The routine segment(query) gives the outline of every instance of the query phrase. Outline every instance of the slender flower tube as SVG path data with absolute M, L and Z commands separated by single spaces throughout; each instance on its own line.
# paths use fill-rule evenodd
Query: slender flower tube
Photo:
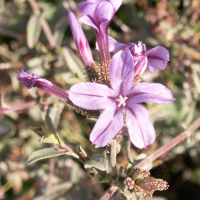
M 91 51 L 90 47 L 83 31 L 82 28 L 79 23 L 73 12 L 72 13 L 69 9 L 68 11 L 68 14 L 70 26 L 72 31 L 73 37 L 79 52 L 86 66 L 92 67 L 91 66 L 93 62 L 94 64 L 94 62 Z
M 45 79 L 39 78 L 38 79 L 36 74 L 27 73 L 22 69 L 19 74 L 18 80 L 29 89 L 33 88 L 31 87 L 36 87 L 40 89 L 45 92 L 52 94 L 58 97 L 67 101 L 69 101 L 68 94 L 68 92 L 60 88 L 49 81 Z
M 112 89 L 107 86 L 102 84 L 86 82 L 87 83 L 79 83 L 72 86 L 68 92 L 69 94 L 69 98 L 76 106 L 89 110 L 100 110 L 104 109 L 100 115 L 90 135 L 91 142 L 101 147 L 105 146 L 118 134 L 124 125 L 123 114 L 124 109 L 126 112 L 126 124 L 131 141 L 137 147 L 142 149 L 153 143 L 155 139 L 155 131 L 150 119 L 148 113 L 144 107 L 137 103 L 150 102 L 162 104 L 169 103 L 175 100 L 170 90 L 161 84 L 155 83 L 140 83 L 132 87 L 134 76 L 134 63 L 133 56 L 131 56 L 131 51 L 127 50 L 121 50 L 113 56 L 110 68 L 110 81 Z
M 102 64 L 104 67 L 106 76 L 107 76 L 110 63 L 109 43 L 108 36 L 108 27 L 114 15 L 121 5 L 122 4 L 122 0 L 88 0 L 81 3 L 77 4 L 78 8 L 82 11 L 82 15 L 80 19 L 80 21 L 90 26 L 91 26 L 95 29 L 97 41 L 99 46 L 99 48 Z M 105 78 L 108 79 L 108 77 Z
M 125 44 L 117 42 L 116 40 L 109 36 L 109 51 L 115 54 L 123 49 L 131 50 L 130 51 L 132 56 L 135 63 L 135 76 L 140 75 L 147 69 L 148 71 L 153 72 L 157 70 L 164 70 L 166 67 L 169 60 L 169 54 L 168 50 L 161 46 L 157 46 L 154 48 L 147 51 L 146 52 L 146 48 L 145 44 L 141 44 L 141 43 L 137 45 L 135 43 L 131 43 Z M 99 50 L 99 47 L 97 43 L 96 45 L 96 49 Z

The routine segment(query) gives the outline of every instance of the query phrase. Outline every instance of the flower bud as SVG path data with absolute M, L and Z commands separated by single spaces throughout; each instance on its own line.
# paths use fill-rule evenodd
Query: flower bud
M 134 45 L 130 48 L 131 53 L 132 53 L 135 64 L 134 71 L 135 72 L 134 74 L 135 78 L 138 74 L 139 75 L 141 76 L 147 67 L 147 62 L 148 64 L 146 53 L 145 55 L 146 49 L 146 48 L 145 44 L 143 44 L 139 43 L 138 46 L 136 44 L 132 44 Z
M 134 180 L 133 180 L 129 177 L 125 179 L 124 184 L 126 189 L 132 190 L 134 187 Z
M 127 174 L 128 177 L 125 179 L 124 184 L 126 189 L 133 190 L 137 196 L 142 197 L 140 196 L 144 196 L 146 198 L 152 198 L 154 191 L 158 190 L 163 191 L 161 190 L 166 190 L 168 187 L 167 182 L 166 182 L 161 179 L 156 179 L 153 177 L 151 177 L 149 171 L 141 169 L 137 167 L 136 167 L 129 169 L 129 171 Z
M 27 73 L 22 69 L 19 74 L 18 80 L 29 89 L 33 88 L 31 87 L 36 87 L 40 89 L 45 92 L 52 94 L 58 97 L 67 101 L 69 101 L 68 94 L 68 92 L 60 88 L 49 81 L 45 79 L 39 78 L 38 79 L 36 74 Z
M 83 31 L 82 28 L 79 23 L 77 19 L 73 13 L 69 9 L 68 13 L 69 21 L 73 36 L 75 42 L 79 52 L 86 66 L 87 66 L 91 67 L 94 62 L 91 51 L 90 47 Z

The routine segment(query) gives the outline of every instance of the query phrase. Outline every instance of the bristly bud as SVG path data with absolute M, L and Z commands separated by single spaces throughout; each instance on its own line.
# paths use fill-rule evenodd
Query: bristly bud
M 129 170 L 129 175 L 133 177 L 132 178 L 135 180 L 140 179 L 146 178 L 144 177 L 150 176 L 150 172 L 147 170 L 141 169 L 137 167 L 133 167 L 135 168 L 131 168 L 130 172 Z
M 38 79 L 36 74 L 27 73 L 22 69 L 19 74 L 18 80 L 29 89 L 33 88 L 31 87 L 36 87 L 40 89 L 45 92 L 52 94 L 58 97 L 67 101 L 69 101 L 68 94 L 68 92 L 60 88 L 49 81 L 45 79 L 39 78 Z
M 94 117 L 99 115 L 99 112 L 97 111 L 86 110 L 79 107 L 75 105 L 70 101 L 68 101 L 67 104 L 68 105 L 78 113 L 82 114 L 83 116 L 90 117 Z
M 128 177 L 126 178 L 124 182 L 124 186 L 126 189 L 133 190 L 137 196 L 142 197 L 140 196 L 144 196 L 146 198 L 152 198 L 154 191 L 158 190 L 160 191 L 165 190 L 169 187 L 168 186 L 167 182 L 166 182 L 161 179 L 156 179 L 153 177 L 151 177 L 149 171 L 141 169 L 137 167 L 133 167 L 135 168 L 131 168 L 127 174 Z
M 134 180 L 133 180 L 129 177 L 125 179 L 124 184 L 126 189 L 132 190 L 134 187 L 134 182 L 135 184 Z
M 90 82 L 98 81 L 99 80 L 98 71 L 98 67 L 95 62 L 90 66 L 92 67 L 87 66 L 89 67 L 86 66 L 86 71 L 88 78 Z
M 86 66 L 87 66 L 91 67 L 94 62 L 91 51 L 90 47 L 83 31 L 82 28 L 74 14 L 74 13 L 69 10 L 68 9 L 68 14 L 70 26 L 72 31 L 73 37 L 79 52 Z

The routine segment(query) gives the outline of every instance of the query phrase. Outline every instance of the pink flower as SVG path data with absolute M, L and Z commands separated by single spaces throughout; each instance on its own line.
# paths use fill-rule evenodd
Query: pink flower
M 64 90 L 55 85 L 49 81 L 45 79 L 39 78 L 38 79 L 36 74 L 27 73 L 22 69 L 19 74 L 18 80 L 29 89 L 33 88 L 31 87 L 36 87 L 40 89 L 45 92 L 52 94 L 58 97 L 67 101 L 69 100 L 67 91 Z
M 109 66 L 110 62 L 109 44 L 108 39 L 108 27 L 114 15 L 119 8 L 122 3 L 122 0 L 87 0 L 77 5 L 80 10 L 82 11 L 82 15 L 80 19 L 80 21 L 94 28 L 96 32 L 97 41 L 99 46 L 101 59 L 103 64 Z
M 133 60 L 135 61 L 135 76 L 139 74 L 141 75 L 145 70 L 146 69 L 151 72 L 153 72 L 157 70 L 164 70 L 166 67 L 169 60 L 169 54 L 168 50 L 161 46 L 157 46 L 154 48 L 150 50 L 146 51 L 146 47 L 145 44 L 141 44 L 137 45 L 135 43 L 131 43 L 125 44 L 117 42 L 116 40 L 109 36 L 109 51 L 115 54 L 116 53 L 121 50 L 123 49 L 127 49 L 131 51 L 131 55 L 133 56 Z M 98 51 L 99 49 L 99 47 L 96 43 L 96 47 Z
M 148 114 L 147 110 L 142 106 L 137 103 L 150 102 L 163 104 L 174 101 L 171 91 L 163 85 L 156 83 L 141 83 L 132 87 L 134 76 L 134 61 L 130 50 L 120 51 L 113 56 L 110 68 L 110 81 L 112 89 L 105 85 L 87 82 L 85 83 L 80 83 L 73 85 L 69 91 L 69 99 L 77 106 L 89 110 L 103 110 L 98 119 L 91 133 L 90 138 L 91 142 L 96 145 L 102 147 L 108 144 L 120 131 L 124 125 L 123 110 L 126 110 L 126 123 L 131 141 L 137 148 L 144 148 L 153 143 L 155 139 L 155 131 Z
M 77 19 L 73 13 L 69 9 L 68 13 L 69 21 L 73 36 L 75 42 L 79 52 L 86 66 L 90 66 L 90 68 L 93 62 L 94 64 L 94 62 L 91 51 L 90 47 L 83 31 L 82 28 L 79 23 Z

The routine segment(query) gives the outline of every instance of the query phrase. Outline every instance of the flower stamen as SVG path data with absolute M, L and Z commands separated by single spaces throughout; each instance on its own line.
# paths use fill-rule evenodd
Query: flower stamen
M 120 94 L 119 98 L 116 99 L 117 108 L 118 106 L 119 108 L 122 107 L 126 106 L 126 101 L 128 98 L 129 97 L 124 97 L 121 95 Z

